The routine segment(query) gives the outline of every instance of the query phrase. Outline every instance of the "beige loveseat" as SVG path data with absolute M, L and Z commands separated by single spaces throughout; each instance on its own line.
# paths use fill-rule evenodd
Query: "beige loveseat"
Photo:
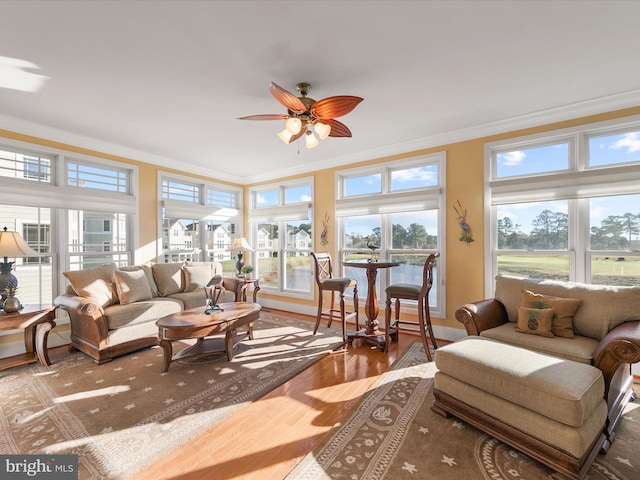
M 71 347 L 80 350 L 93 358 L 98 364 L 106 362 L 119 355 L 157 344 L 158 327 L 154 323 L 161 317 L 190 308 L 205 307 L 206 295 L 203 287 L 216 275 L 222 275 L 222 266 L 219 262 L 178 263 L 143 265 L 118 268 L 114 263 L 86 270 L 63 272 L 70 284 L 66 294 L 57 297 L 53 303 L 58 307 L 58 317 L 68 315 L 71 327 Z M 238 279 L 224 277 L 222 285 L 224 289 L 218 303 L 235 301 L 241 286 Z
M 479 336 L 545 354 L 594 366 L 601 371 L 604 381 L 604 398 L 607 404 L 607 415 L 604 433 L 609 441 L 624 406 L 633 395 L 631 385 L 633 381 L 630 365 L 640 361 L 640 287 L 625 287 L 601 286 L 549 280 L 523 279 L 498 276 L 496 280 L 495 297 L 462 306 L 456 312 L 456 318 L 463 323 L 468 335 Z

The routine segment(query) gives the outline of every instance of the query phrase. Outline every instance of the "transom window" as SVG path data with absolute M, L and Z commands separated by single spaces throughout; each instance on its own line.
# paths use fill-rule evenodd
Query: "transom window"
M 5 177 L 36 181 L 46 183 L 51 183 L 51 172 L 53 156 L 47 156 L 16 149 L 5 149 L 0 146 L 0 176 Z
M 123 193 L 127 193 L 129 189 L 129 176 L 127 171 L 114 168 L 109 168 L 102 166 L 96 166 L 74 162 L 67 162 L 67 184 L 70 186 L 95 189 Z

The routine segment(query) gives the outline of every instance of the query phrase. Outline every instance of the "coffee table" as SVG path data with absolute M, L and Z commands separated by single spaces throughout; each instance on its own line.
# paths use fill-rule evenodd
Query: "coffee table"
M 238 302 L 219 303 L 223 311 L 205 315 L 205 306 L 189 309 L 160 318 L 157 322 L 159 343 L 164 352 L 163 373 L 168 371 L 170 363 L 179 359 L 196 356 L 209 355 L 213 353 L 226 352 L 228 360 L 232 360 L 234 354 L 235 338 L 238 327 L 247 326 L 249 339 L 253 339 L 253 322 L 259 319 L 261 307 L 258 303 Z M 195 344 L 179 351 L 174 355 L 172 349 L 172 341 L 196 338 L 197 340 Z M 224 333 L 224 338 L 219 337 Z

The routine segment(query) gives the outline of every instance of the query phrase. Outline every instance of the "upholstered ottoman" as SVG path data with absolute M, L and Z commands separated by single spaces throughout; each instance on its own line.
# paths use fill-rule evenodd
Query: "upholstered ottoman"
M 582 479 L 605 441 L 603 430 L 607 414 L 607 406 L 604 400 L 604 383 L 601 371 L 592 366 L 550 356 L 480 337 L 467 337 L 459 341 L 436 349 L 435 360 L 438 370 L 435 376 L 433 410 L 445 416 L 452 414 L 555 470 L 553 478 Z

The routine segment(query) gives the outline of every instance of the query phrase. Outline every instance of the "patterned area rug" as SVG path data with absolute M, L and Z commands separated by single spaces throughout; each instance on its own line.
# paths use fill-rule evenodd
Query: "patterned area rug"
M 160 348 L 154 347 L 123 356 L 103 365 L 97 365 L 86 355 L 76 352 L 47 368 L 37 363 L 0 372 L 0 454 L 79 454 L 79 480 L 127 478 L 231 414 L 244 403 L 257 399 L 302 371 L 341 343 L 341 329 L 323 329 L 316 336 L 312 335 L 313 322 L 263 311 L 254 328 L 254 340 L 242 339 L 231 363 L 224 354 L 188 359 L 172 363 L 167 373 L 161 374 L 163 354 Z M 174 342 L 174 353 L 187 344 Z
M 535 480 L 550 479 L 551 470 L 454 417 L 446 419 L 432 411 L 434 363 L 427 363 L 421 343 L 414 343 L 397 361 L 389 372 L 382 375 L 372 391 L 367 394 L 351 418 L 339 428 L 321 448 L 305 457 L 286 480 L 317 480 L 321 479 L 372 480 L 436 479 L 459 480 L 477 479 L 506 480 L 520 479 Z M 640 468 L 640 403 L 629 403 L 617 429 L 617 438 L 606 455 L 599 455 L 588 473 L 589 480 L 638 480 Z

